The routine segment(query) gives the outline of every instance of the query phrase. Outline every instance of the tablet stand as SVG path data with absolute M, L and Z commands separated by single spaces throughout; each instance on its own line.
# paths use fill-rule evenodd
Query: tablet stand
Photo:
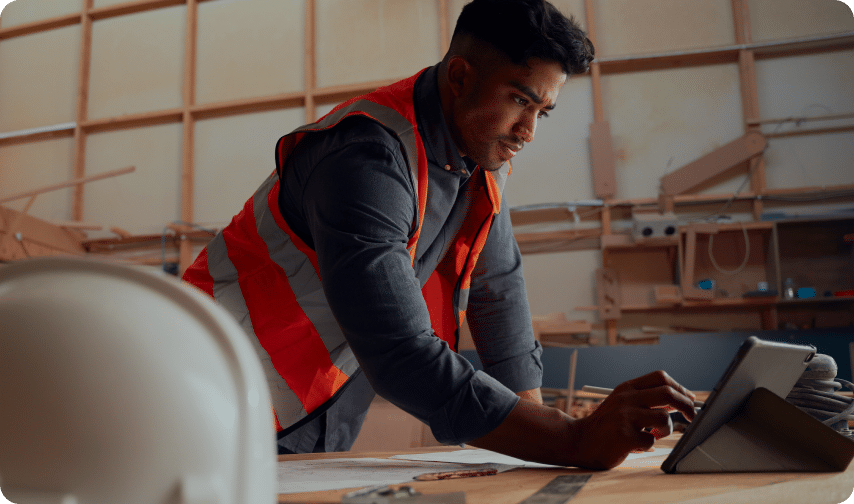
M 854 457 L 854 441 L 842 435 L 765 388 L 756 388 L 740 412 L 687 454 L 676 466 L 675 473 L 758 472 L 821 472 L 844 471 Z

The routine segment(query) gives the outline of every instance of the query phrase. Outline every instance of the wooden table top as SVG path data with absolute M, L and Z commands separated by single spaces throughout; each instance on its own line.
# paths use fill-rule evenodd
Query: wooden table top
M 406 483 L 422 494 L 465 492 L 467 504 L 518 504 L 544 486 L 556 476 L 568 474 L 592 474 L 591 480 L 571 499 L 571 504 L 603 504 L 676 503 L 705 504 L 715 503 L 738 504 L 768 503 L 815 504 L 836 504 L 847 500 L 854 489 L 854 463 L 841 473 L 746 473 L 724 474 L 666 474 L 659 467 L 667 456 L 662 455 L 631 460 L 612 470 L 595 472 L 571 468 L 553 469 L 515 469 L 495 475 L 451 480 Z M 455 450 L 459 447 L 430 447 L 390 452 L 334 453 L 279 456 L 279 460 L 309 460 L 365 457 L 384 458 L 399 454 Z M 279 495 L 278 503 L 340 503 L 342 496 L 354 489 Z M 656 446 L 670 449 L 678 438 L 674 435 L 659 441 Z

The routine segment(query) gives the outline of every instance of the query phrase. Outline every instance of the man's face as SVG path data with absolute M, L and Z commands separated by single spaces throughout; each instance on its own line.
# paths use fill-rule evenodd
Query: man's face
M 509 62 L 493 68 L 472 68 L 472 77 L 463 88 L 456 104 L 453 129 L 459 149 L 484 169 L 492 171 L 497 170 L 517 153 L 525 144 L 533 140 L 538 120 L 547 116 L 549 111 L 553 109 L 560 90 L 567 77 L 559 63 L 532 58 L 527 65 L 514 65 Z

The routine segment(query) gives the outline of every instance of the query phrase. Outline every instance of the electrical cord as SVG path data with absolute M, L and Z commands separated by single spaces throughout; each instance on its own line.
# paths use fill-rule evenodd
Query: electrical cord
M 742 222 L 741 224 L 745 242 L 745 254 L 742 263 L 736 268 L 732 270 L 723 270 L 718 264 L 713 253 L 714 234 L 709 234 L 708 251 L 709 259 L 716 270 L 723 274 L 730 275 L 734 275 L 742 271 L 746 265 L 748 261 L 750 253 L 750 240 L 744 223 Z
M 832 357 L 822 354 L 816 354 L 803 374 L 786 398 L 786 400 L 840 433 L 848 437 L 854 438 L 854 434 L 848 429 L 848 420 L 854 420 L 854 398 L 840 395 L 835 392 L 844 386 L 854 392 L 854 383 L 836 377 L 837 367 Z

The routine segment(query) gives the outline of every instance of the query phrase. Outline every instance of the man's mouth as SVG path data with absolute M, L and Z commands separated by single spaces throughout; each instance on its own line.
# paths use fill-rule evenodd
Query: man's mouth
M 522 143 L 513 143 L 501 142 L 502 157 L 506 160 L 508 160 L 515 156 L 523 147 L 525 145 Z

